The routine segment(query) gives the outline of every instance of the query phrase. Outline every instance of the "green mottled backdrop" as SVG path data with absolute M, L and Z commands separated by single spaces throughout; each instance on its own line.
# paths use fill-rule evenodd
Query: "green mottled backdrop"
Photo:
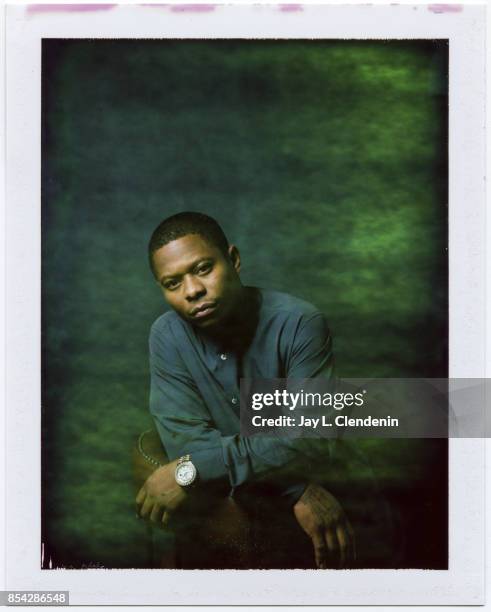
M 447 45 L 442 41 L 43 41 L 43 523 L 45 548 L 54 566 L 144 567 L 148 562 L 143 525 L 134 518 L 130 452 L 136 436 L 151 424 L 147 409 L 148 388 L 147 335 L 152 321 L 166 308 L 147 267 L 146 246 L 150 233 L 163 217 L 184 210 L 199 210 L 215 216 L 243 253 L 243 282 L 290 292 L 315 303 L 327 313 L 333 331 L 339 375 L 356 377 L 447 376 Z M 411 534 L 397 563 L 402 566 L 443 566 L 446 562 L 446 444 L 437 441 L 364 441 L 389 494 L 402 529 Z

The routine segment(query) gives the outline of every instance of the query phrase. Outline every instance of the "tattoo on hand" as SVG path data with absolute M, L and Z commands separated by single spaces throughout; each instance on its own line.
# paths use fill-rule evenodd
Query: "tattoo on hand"
M 302 501 L 309 506 L 315 516 L 324 523 L 328 523 L 341 517 L 342 515 L 342 510 L 336 500 L 322 488 L 311 485 L 309 485 L 301 498 Z

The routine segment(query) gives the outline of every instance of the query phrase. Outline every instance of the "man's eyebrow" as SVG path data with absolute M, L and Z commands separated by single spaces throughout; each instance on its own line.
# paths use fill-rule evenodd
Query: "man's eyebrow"
M 209 256 L 201 257 L 195 260 L 188 265 L 187 270 L 193 270 L 196 266 L 205 261 L 213 261 L 213 257 Z M 161 284 L 169 279 L 179 278 L 184 273 L 177 273 L 173 274 L 167 274 L 162 276 L 159 281 Z

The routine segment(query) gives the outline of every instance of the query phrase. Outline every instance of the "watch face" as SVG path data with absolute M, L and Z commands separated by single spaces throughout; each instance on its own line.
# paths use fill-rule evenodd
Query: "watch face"
M 177 466 L 175 474 L 176 481 L 179 485 L 184 486 L 191 484 L 194 480 L 196 476 L 196 469 L 191 461 L 185 461 Z

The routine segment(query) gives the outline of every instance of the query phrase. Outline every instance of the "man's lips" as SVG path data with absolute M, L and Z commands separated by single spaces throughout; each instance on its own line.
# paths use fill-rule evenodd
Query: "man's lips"
M 217 306 L 216 302 L 205 302 L 191 311 L 190 314 L 193 318 L 200 318 L 205 317 L 215 310 Z

